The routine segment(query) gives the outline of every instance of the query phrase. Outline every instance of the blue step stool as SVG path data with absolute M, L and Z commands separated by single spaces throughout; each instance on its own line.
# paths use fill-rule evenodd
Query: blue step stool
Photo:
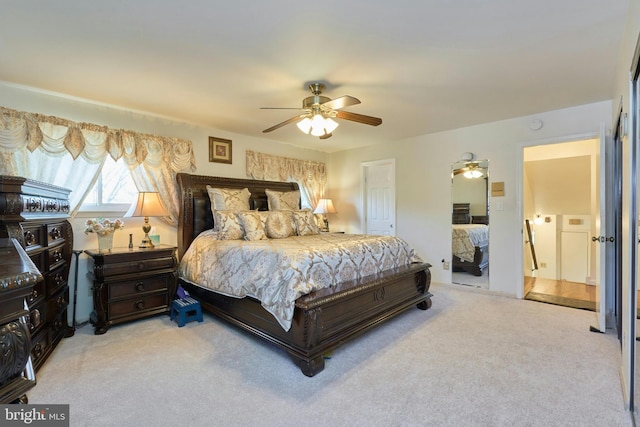
M 203 317 L 200 304 L 200 302 L 189 296 L 188 297 L 173 300 L 170 315 L 170 319 L 172 320 L 176 319 L 179 327 L 183 327 L 187 323 L 191 321 L 198 320 L 198 322 L 203 322 Z

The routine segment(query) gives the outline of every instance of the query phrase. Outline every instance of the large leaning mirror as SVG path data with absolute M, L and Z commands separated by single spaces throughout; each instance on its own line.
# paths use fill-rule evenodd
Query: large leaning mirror
M 489 225 L 488 180 L 489 164 L 488 160 L 473 160 L 475 161 L 457 162 L 452 165 L 452 256 L 451 260 L 452 278 L 452 283 L 484 288 L 489 288 Z

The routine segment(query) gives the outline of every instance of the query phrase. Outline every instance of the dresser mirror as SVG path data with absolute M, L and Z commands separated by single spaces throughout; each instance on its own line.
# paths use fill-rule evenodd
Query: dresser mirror
M 489 219 L 488 184 L 489 164 L 488 160 L 471 160 L 452 164 L 452 254 L 450 267 L 452 271 L 452 283 L 466 285 L 481 288 L 489 288 Z

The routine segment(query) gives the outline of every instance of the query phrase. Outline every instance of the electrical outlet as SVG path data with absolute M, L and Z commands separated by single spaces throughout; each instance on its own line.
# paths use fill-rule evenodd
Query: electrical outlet
M 444 263 L 443 261 L 443 269 L 445 270 L 449 270 L 450 266 L 450 263 L 445 261 Z
M 545 262 L 541 262 L 540 264 L 540 268 L 547 268 L 547 263 Z

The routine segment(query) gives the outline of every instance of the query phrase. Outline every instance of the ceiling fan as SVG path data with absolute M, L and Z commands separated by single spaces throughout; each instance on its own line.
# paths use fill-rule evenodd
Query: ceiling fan
M 463 173 L 466 178 L 478 178 L 483 176 L 483 169 L 478 162 L 466 162 L 464 167 L 458 168 L 453 170 L 453 176 Z
M 373 126 L 377 126 L 382 123 L 382 119 L 375 117 L 344 111 L 341 109 L 354 105 L 360 104 L 360 100 L 354 97 L 347 95 L 333 99 L 321 95 L 326 86 L 321 83 L 313 83 L 308 86 L 313 95 L 303 99 L 301 108 L 275 107 L 263 107 L 260 109 L 291 109 L 302 110 L 302 113 L 264 130 L 263 133 L 267 133 L 275 130 L 288 124 L 297 122 L 297 125 L 302 132 L 324 139 L 330 138 L 338 123 L 333 120 L 333 118 L 348 120 Z

